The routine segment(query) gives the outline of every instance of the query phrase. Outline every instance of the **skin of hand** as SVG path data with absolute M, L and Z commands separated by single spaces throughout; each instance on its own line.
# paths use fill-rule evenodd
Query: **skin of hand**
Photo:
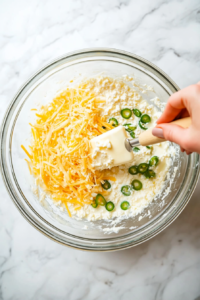
M 172 95 L 169 99 L 167 103 L 164 111 L 160 118 L 157 121 L 157 125 L 152 131 L 153 135 L 170 141 L 179 144 L 182 152 L 186 151 L 188 155 L 194 152 L 200 153 L 200 81 L 198 84 L 192 85 L 177 92 Z M 192 124 L 189 128 L 185 129 L 177 125 L 166 124 L 176 119 L 178 119 L 190 116 L 192 120 Z

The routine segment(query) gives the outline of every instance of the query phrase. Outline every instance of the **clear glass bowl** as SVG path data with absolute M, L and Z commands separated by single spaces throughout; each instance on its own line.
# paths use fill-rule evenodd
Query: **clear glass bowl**
M 33 193 L 31 187 L 33 179 L 24 160 L 25 156 L 20 147 L 21 143 L 28 146 L 30 137 L 30 127 L 27 123 L 34 122 L 35 112 L 30 110 L 38 104 L 50 102 L 55 94 L 65 88 L 71 79 L 77 82 L 86 77 L 95 76 L 102 73 L 113 77 L 120 77 L 125 74 L 135 76 L 138 81 L 152 86 L 161 101 L 166 102 L 170 95 L 178 90 L 177 86 L 164 72 L 148 61 L 130 53 L 112 49 L 90 49 L 74 52 L 58 59 L 36 73 L 21 89 L 13 100 L 4 118 L 1 131 L 1 169 L 5 184 L 14 202 L 24 217 L 36 228 L 50 238 L 65 245 L 80 249 L 98 251 L 109 251 L 127 248 L 141 243 L 156 235 L 165 228 L 177 217 L 187 204 L 193 192 L 198 180 L 199 170 L 199 154 L 194 154 L 187 156 L 179 151 L 169 172 L 173 174 L 174 168 L 178 169 L 169 193 L 166 197 L 164 193 L 169 184 L 166 180 L 165 188 L 161 196 L 153 201 L 150 205 L 142 214 L 142 218 L 138 216 L 124 220 L 117 226 L 125 227 L 117 233 L 105 234 L 103 229 L 112 226 L 110 222 L 101 221 L 89 222 L 85 220 L 79 221 L 69 218 L 65 212 L 57 214 L 51 206 L 42 206 Z M 145 99 L 149 100 L 149 96 L 145 94 Z M 151 214 L 146 213 L 150 210 Z

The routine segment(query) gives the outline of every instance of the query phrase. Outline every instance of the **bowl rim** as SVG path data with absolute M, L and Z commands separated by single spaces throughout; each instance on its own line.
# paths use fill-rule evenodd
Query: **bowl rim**
M 142 243 L 148 240 L 153 237 L 159 233 L 167 227 L 175 220 L 185 207 L 189 201 L 195 189 L 198 182 L 199 174 L 199 167 L 195 179 L 186 200 L 182 204 L 179 208 L 177 212 L 175 209 L 173 215 L 161 226 L 157 228 L 149 234 L 138 241 L 133 241 L 129 243 L 122 244 L 117 247 L 112 248 L 112 247 L 103 248 L 99 245 L 99 249 L 88 247 L 82 247 L 79 245 L 67 242 L 57 238 L 46 230 L 37 224 L 31 217 L 20 205 L 14 195 L 9 185 L 9 181 L 7 177 L 6 173 L 4 169 L 3 153 L 3 144 L 4 130 L 6 125 L 7 119 L 12 111 L 13 106 L 24 89 L 41 73 L 55 64 L 65 59 L 70 58 L 76 57 L 79 55 L 90 54 L 98 52 L 106 56 L 108 53 L 116 55 L 120 55 L 125 56 L 124 59 L 130 58 L 132 60 L 137 60 L 149 67 L 157 73 L 158 73 L 163 77 L 173 86 L 176 91 L 180 89 L 173 80 L 163 71 L 155 65 L 147 60 L 139 56 L 126 51 L 116 49 L 112 48 L 88 48 L 84 49 L 78 50 L 65 54 L 51 61 L 43 67 L 37 71 L 23 84 L 16 94 L 8 107 L 3 119 L 0 131 L 0 160 L 1 172 L 5 186 L 15 205 L 16 205 L 20 212 L 27 221 L 42 233 L 46 236 L 62 244 L 78 249 L 86 250 L 91 251 L 114 251 L 132 247 Z M 75 236 L 75 237 L 82 241 L 82 238 Z M 198 157 L 199 162 L 199 156 L 197 153 Z M 115 238 L 118 239 L 119 237 Z

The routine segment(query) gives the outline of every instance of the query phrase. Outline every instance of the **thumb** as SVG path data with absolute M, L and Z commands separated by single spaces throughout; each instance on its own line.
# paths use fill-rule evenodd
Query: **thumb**
M 164 138 L 169 141 L 173 142 L 179 145 L 184 149 L 187 149 L 189 145 L 188 134 L 188 129 L 189 128 L 185 129 L 177 125 L 165 124 L 159 124 L 159 127 L 153 128 L 152 133 L 153 135 L 158 137 L 160 138 Z

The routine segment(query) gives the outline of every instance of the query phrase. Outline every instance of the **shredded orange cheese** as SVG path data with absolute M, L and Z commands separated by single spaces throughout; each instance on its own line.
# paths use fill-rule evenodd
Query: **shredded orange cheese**
M 90 139 L 107 131 L 113 128 L 112 125 L 106 122 L 105 118 L 100 115 L 101 109 L 97 106 L 104 101 L 99 99 L 86 90 L 82 87 L 80 88 L 69 88 L 56 97 L 49 105 L 42 107 L 41 111 L 36 113 L 37 119 L 36 124 L 31 124 L 32 140 L 29 152 L 22 144 L 22 148 L 30 159 L 25 161 L 27 161 L 30 172 L 37 178 L 41 187 L 52 196 L 55 201 L 60 201 L 65 205 L 70 217 L 71 214 L 67 203 L 75 204 L 75 209 L 79 209 L 85 204 L 92 204 L 92 200 L 91 193 L 98 193 L 101 189 L 100 184 L 103 179 L 109 179 L 115 181 L 115 177 L 105 177 L 103 171 L 95 171 L 92 167 L 92 161 L 90 153 Z

